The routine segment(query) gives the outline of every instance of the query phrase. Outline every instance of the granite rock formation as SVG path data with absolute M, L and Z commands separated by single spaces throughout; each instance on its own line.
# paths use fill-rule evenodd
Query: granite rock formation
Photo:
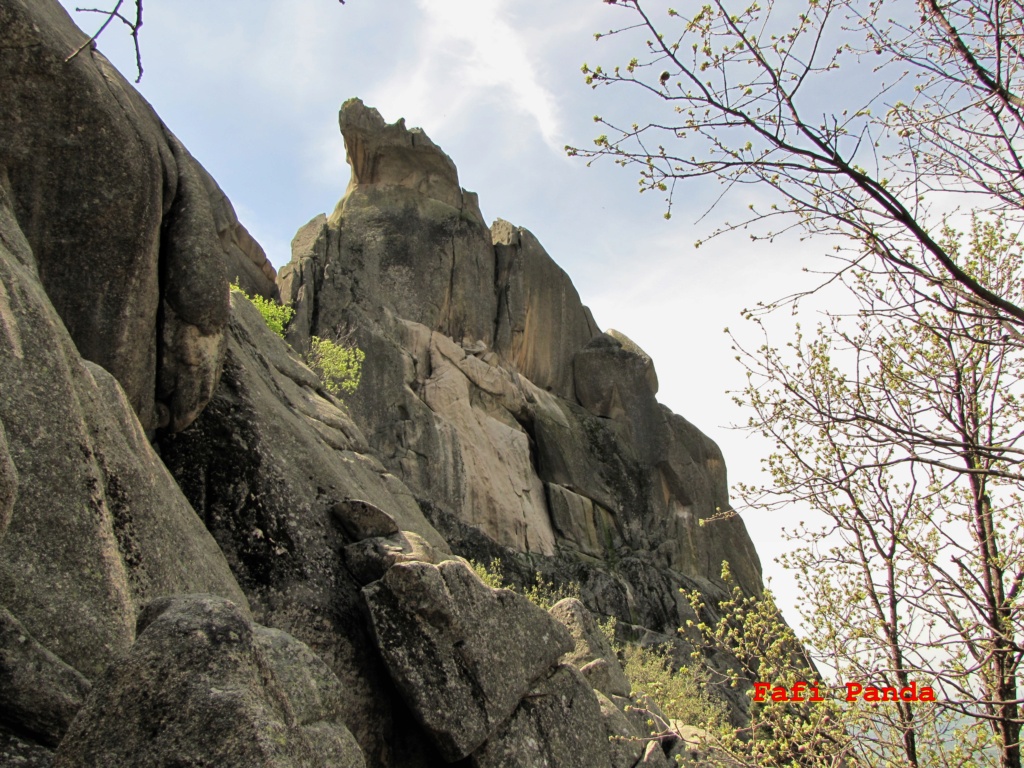
M 545 562 L 572 562 L 587 580 L 619 582 L 620 564 L 635 560 L 638 571 L 653 565 L 677 585 L 715 588 L 722 559 L 730 559 L 740 585 L 753 592 L 761 588 L 758 560 L 739 519 L 702 529 L 700 521 L 729 506 L 724 461 L 716 445 L 692 425 L 656 402 L 657 376 L 651 358 L 620 332 L 602 333 L 570 282 L 530 232 L 500 220 L 487 230 L 474 195 L 460 189 L 452 161 L 419 130 L 391 123 L 357 99 L 343 105 L 340 120 L 353 174 L 345 196 L 330 217 L 319 215 L 302 228 L 293 243 L 293 259 L 280 273 L 282 296 L 297 309 L 288 339 L 301 350 L 311 337 L 349 333 L 367 354 L 362 388 L 347 401 L 373 452 L 420 498 L 437 526 L 468 524 L 499 546 L 522 555 L 543 572 Z M 634 615 L 629 600 L 650 603 L 653 596 L 636 595 L 637 585 L 622 584 L 622 592 L 599 610 L 652 627 L 650 610 Z M 679 621 L 678 605 L 657 609 L 663 629 Z M 468 545 L 458 553 L 479 559 L 486 554 Z M 649 588 L 663 595 L 662 581 Z
M 372 768 L 659 765 L 686 746 L 671 736 L 645 745 L 650 706 L 633 690 L 595 621 L 616 616 L 621 637 L 673 641 L 688 612 L 680 586 L 720 596 L 719 565 L 725 558 L 748 593 L 761 590 L 758 560 L 739 520 L 702 528 L 699 521 L 728 506 L 724 462 L 712 440 L 658 403 L 655 363 L 621 332 L 601 331 L 566 276 L 529 231 L 500 220 L 487 227 L 474 194 L 461 190 L 454 164 L 426 135 L 352 100 L 340 112 L 353 177 L 338 208 L 299 229 L 291 263 L 277 276 L 217 185 L 94 47 L 65 62 L 86 38 L 53 0 L 0 0 L 0 384 L 0 764 L 35 766 L 154 765 L 366 766 Z M 341 404 L 302 360 L 313 336 L 350 338 L 367 353 L 362 386 Z M 521 587 L 537 579 L 580 583 L 581 597 L 545 612 L 515 592 L 486 586 L 462 558 L 498 562 L 506 580 Z M 235 279 L 249 293 L 282 298 L 297 310 L 286 342 L 269 330 L 253 305 L 227 287 Z
M 238 221 L 224 195 L 148 105 L 96 49 L 65 62 L 68 55 L 87 40 L 56 3 L 13 0 L 0 4 L 0 25 L 4 39 L 0 70 L 4 108 L 0 113 L 0 163 L 18 221 L 32 251 L 43 286 L 83 356 L 107 369 L 120 383 L 144 427 L 184 428 L 199 413 L 217 384 L 228 312 L 224 274 L 238 272 L 250 290 L 273 293 L 273 270 L 259 248 Z
M 252 624 L 243 610 L 229 601 L 205 594 L 155 600 L 139 616 L 136 641 L 125 658 L 107 668 L 60 744 L 54 760 L 54 768 L 90 768 L 103 765 L 215 765 L 230 768 L 268 768 L 280 766 L 364 768 L 363 754 L 341 719 L 342 685 L 322 660 L 301 643 L 282 632 Z

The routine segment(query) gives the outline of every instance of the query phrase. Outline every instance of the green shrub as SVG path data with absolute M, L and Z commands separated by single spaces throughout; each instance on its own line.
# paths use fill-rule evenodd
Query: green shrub
M 319 376 L 328 392 L 337 397 L 355 392 L 359 385 L 365 353 L 357 347 L 345 345 L 313 335 L 311 342 L 311 347 L 307 357 L 307 363 Z
M 545 610 L 549 609 L 562 599 L 569 598 L 581 599 L 581 592 L 579 584 L 572 581 L 560 584 L 547 580 L 543 580 L 539 574 L 535 574 L 535 583 L 521 592 L 532 602 Z
M 336 397 L 356 391 L 359 385 L 365 353 L 356 347 L 339 343 L 313 335 L 310 350 L 306 357 L 307 364 L 317 373 L 327 390 Z M 238 293 L 252 303 L 260 313 L 268 327 L 283 339 L 285 329 L 295 314 L 292 308 L 267 299 L 259 295 L 249 296 L 239 285 L 237 281 L 230 286 L 232 292 Z
M 669 646 L 644 647 L 633 644 L 617 647 L 623 663 L 623 669 L 634 691 L 643 692 L 656 702 L 668 718 L 687 724 L 715 730 L 729 723 L 728 705 L 710 692 L 710 679 L 701 666 L 676 668 L 673 663 Z
M 522 595 L 542 609 L 547 610 L 561 600 L 567 598 L 580 598 L 581 594 L 579 583 L 571 582 L 563 584 L 557 584 L 552 581 L 543 579 L 539 573 L 534 573 L 534 584 L 525 589 L 519 589 L 513 585 L 507 584 L 501 575 L 500 569 L 501 561 L 496 558 L 486 565 L 470 560 L 469 562 L 473 570 L 484 583 L 493 588 L 507 588 Z
M 294 312 L 292 308 L 267 299 L 259 295 L 249 296 L 236 282 L 230 285 L 231 291 L 239 294 L 251 302 L 261 314 L 268 327 L 283 339 L 285 328 L 294 316 Z
M 505 588 L 505 583 L 500 573 L 500 560 L 495 557 L 488 566 L 470 559 L 469 563 L 472 569 L 476 574 L 487 586 L 497 589 Z

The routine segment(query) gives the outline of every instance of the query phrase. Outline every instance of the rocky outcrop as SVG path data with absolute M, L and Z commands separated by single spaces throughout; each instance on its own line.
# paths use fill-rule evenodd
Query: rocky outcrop
M 514 592 L 489 588 L 462 562 L 452 561 L 436 566 L 425 563 L 403 563 L 391 567 L 382 579 L 364 589 L 378 648 L 402 694 L 449 763 L 461 759 L 476 750 L 513 712 L 534 681 L 574 645 L 566 629 L 542 610 Z
M 363 386 L 348 402 L 374 453 L 430 507 L 478 529 L 497 544 L 532 558 L 565 556 L 620 578 L 612 564 L 639 555 L 703 588 L 715 589 L 724 554 L 746 591 L 760 590 L 759 564 L 740 521 L 734 518 L 705 531 L 699 522 L 729 507 L 724 466 L 715 443 L 656 401 L 657 378 L 651 358 L 620 332 L 601 333 L 568 279 L 529 232 L 500 220 L 485 234 L 474 198 L 460 189 L 451 160 L 419 130 L 385 122 L 377 112 L 352 99 L 341 108 L 341 122 L 353 175 L 346 194 L 331 217 L 317 216 L 295 237 L 292 262 L 281 271 L 282 295 L 297 311 L 288 337 L 300 350 L 311 335 L 330 336 L 343 328 L 367 354 Z M 662 628 L 668 629 L 682 617 L 673 610 Z
M 303 644 L 281 632 L 253 625 L 242 609 L 227 600 L 199 595 L 154 601 L 140 614 L 137 640 L 125 658 L 108 668 L 57 751 L 54 768 L 90 768 L 103 765 L 214 765 L 229 768 L 268 768 L 334 766 L 338 768 L 365 768 L 361 751 L 340 717 L 341 685 L 322 661 Z
M 175 432 L 185 427 L 201 411 L 218 381 L 227 315 L 226 273 L 240 273 L 252 291 L 273 292 L 272 276 L 262 252 L 241 228 L 223 194 L 139 95 L 92 45 L 68 62 L 64 60 L 87 40 L 57 3 L 5 0 L 0 6 L 4 45 L 0 51 L 0 89 L 5 107 L 0 112 L 0 182 L 7 188 L 16 218 L 31 247 L 43 286 L 83 356 L 114 374 L 146 429 L 165 427 Z
M 574 399 L 573 359 L 575 354 L 600 332 L 588 308 L 583 305 L 569 277 L 549 256 L 536 238 L 527 230 L 500 219 L 490 227 L 497 268 L 496 283 L 498 302 L 494 347 L 503 362 L 541 388 L 569 400 Z
M 22 623 L 33 638 L 71 667 L 91 679 L 128 648 L 134 639 L 135 612 L 141 604 L 161 594 L 200 591 L 217 593 L 246 604 L 222 554 L 151 447 L 116 380 L 98 365 L 83 361 L 39 283 L 32 252 L 0 190 L 0 421 L 4 426 L 10 478 L 17 476 L 12 510 L 0 543 L 0 604 Z
M 640 706 L 593 614 L 616 618 L 619 634 L 670 641 L 690 610 L 679 587 L 721 595 L 718 568 L 727 557 L 744 590 L 760 590 L 758 561 L 738 520 L 702 529 L 700 522 L 728 505 L 724 464 L 714 442 L 656 402 L 657 378 L 650 357 L 621 333 L 601 332 L 565 274 L 528 231 L 502 221 L 485 226 L 474 194 L 461 190 L 453 161 L 420 130 L 388 123 L 356 99 L 339 116 L 353 174 L 345 196 L 331 216 L 317 216 L 297 233 L 279 292 L 297 311 L 286 342 L 269 330 L 254 305 L 226 286 L 233 279 L 248 293 L 276 297 L 275 273 L 217 185 L 93 46 L 64 63 L 85 38 L 52 0 L 0 2 L 0 416 L 0 762 L 33 766 L 147 765 L 368 766 L 629 766 L 662 762 L 684 746 L 670 734 L 645 747 L 646 721 L 623 708 Z M 354 340 L 366 353 L 362 386 L 342 404 L 301 359 L 313 335 Z M 461 556 L 498 563 L 510 584 L 577 581 L 582 597 L 545 612 L 514 592 L 486 586 Z
M 223 376 L 213 399 L 190 429 L 161 441 L 162 457 L 231 564 L 259 623 L 286 631 L 312 648 L 343 683 L 342 719 L 359 742 L 371 765 L 403 764 L 395 755 L 421 748 L 395 718 L 393 697 L 385 670 L 374 649 L 361 598 L 362 581 L 348 569 L 343 549 L 374 530 L 368 528 L 366 504 L 385 511 L 399 529 L 417 535 L 433 549 L 447 554 L 449 546 L 424 517 L 411 492 L 370 453 L 362 433 L 316 377 L 266 325 L 252 304 L 234 293 Z
M 429 198 L 461 211 L 469 201 L 468 214 L 482 223 L 474 195 L 460 188 L 455 163 L 419 128 L 407 129 L 403 119 L 389 126 L 376 110 L 366 108 L 358 98 L 344 103 L 339 116 L 339 124 L 346 143 L 352 175 L 346 195 L 356 190 L 367 191 L 374 187 L 395 190 L 408 190 L 420 197 Z

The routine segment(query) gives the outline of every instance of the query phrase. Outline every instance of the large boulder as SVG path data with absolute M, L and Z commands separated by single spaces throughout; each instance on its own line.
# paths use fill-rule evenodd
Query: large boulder
M 283 633 L 252 624 L 244 611 L 229 601 L 203 594 L 156 600 L 140 614 L 137 638 L 128 655 L 103 675 L 55 754 L 54 768 L 89 768 L 102 765 L 214 765 L 228 768 L 316 768 L 327 765 L 343 768 L 363 768 L 365 762 L 358 746 L 341 719 L 342 684 L 305 645 Z
M 344 557 L 347 568 L 358 583 L 365 586 L 382 578 L 393 565 L 406 562 L 420 562 L 436 564 L 455 558 L 449 554 L 439 551 L 418 535 L 410 531 L 399 531 L 398 533 L 383 537 L 373 537 L 361 540 L 344 548 Z
M 454 163 L 419 129 L 408 130 L 402 121 L 388 125 L 377 111 L 352 98 L 342 106 L 339 120 L 352 173 L 349 189 L 324 228 L 316 219 L 307 226 L 308 233 L 292 244 L 298 258 L 281 271 L 282 296 L 294 302 L 301 293 L 316 306 L 317 335 L 328 336 L 350 326 L 346 311 L 352 302 L 360 306 L 370 320 L 381 321 L 388 313 L 442 332 L 459 342 L 492 344 L 496 301 L 494 277 L 495 267 L 490 233 L 483 221 L 475 195 L 460 189 Z M 292 338 L 301 347 L 309 330 L 297 325 Z M 318 235 L 328 238 L 324 246 L 318 245 Z
M 83 356 L 113 373 L 145 427 L 180 430 L 196 416 L 212 393 L 219 375 L 227 312 L 226 273 L 263 274 L 262 290 L 273 290 L 263 254 L 242 229 L 218 187 L 126 81 L 91 44 L 68 62 L 67 58 L 88 40 L 55 1 L 6 0 L 0 4 L 0 23 L 5 43 L 0 52 L 0 89 L 5 107 L 0 111 L 0 177 L 8 190 L 15 215 L 33 250 L 42 284 Z
M 513 712 L 532 686 L 574 643 L 564 627 L 525 598 L 509 590 L 488 588 L 463 562 L 449 561 L 437 566 L 425 563 L 403 563 L 392 566 L 381 580 L 363 588 L 377 644 L 392 677 L 410 707 L 448 761 L 460 760 L 476 750 Z

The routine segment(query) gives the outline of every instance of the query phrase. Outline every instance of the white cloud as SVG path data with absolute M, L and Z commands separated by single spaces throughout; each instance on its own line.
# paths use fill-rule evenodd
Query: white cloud
M 417 5 L 424 16 L 418 37 L 418 46 L 409 70 L 395 73 L 373 98 L 383 111 L 412 115 L 416 124 L 427 125 L 439 132 L 448 122 L 463 119 L 466 113 L 481 103 L 503 103 L 514 112 L 528 117 L 547 145 L 560 149 L 560 118 L 556 97 L 543 83 L 527 35 L 511 23 L 500 0 L 417 0 Z

